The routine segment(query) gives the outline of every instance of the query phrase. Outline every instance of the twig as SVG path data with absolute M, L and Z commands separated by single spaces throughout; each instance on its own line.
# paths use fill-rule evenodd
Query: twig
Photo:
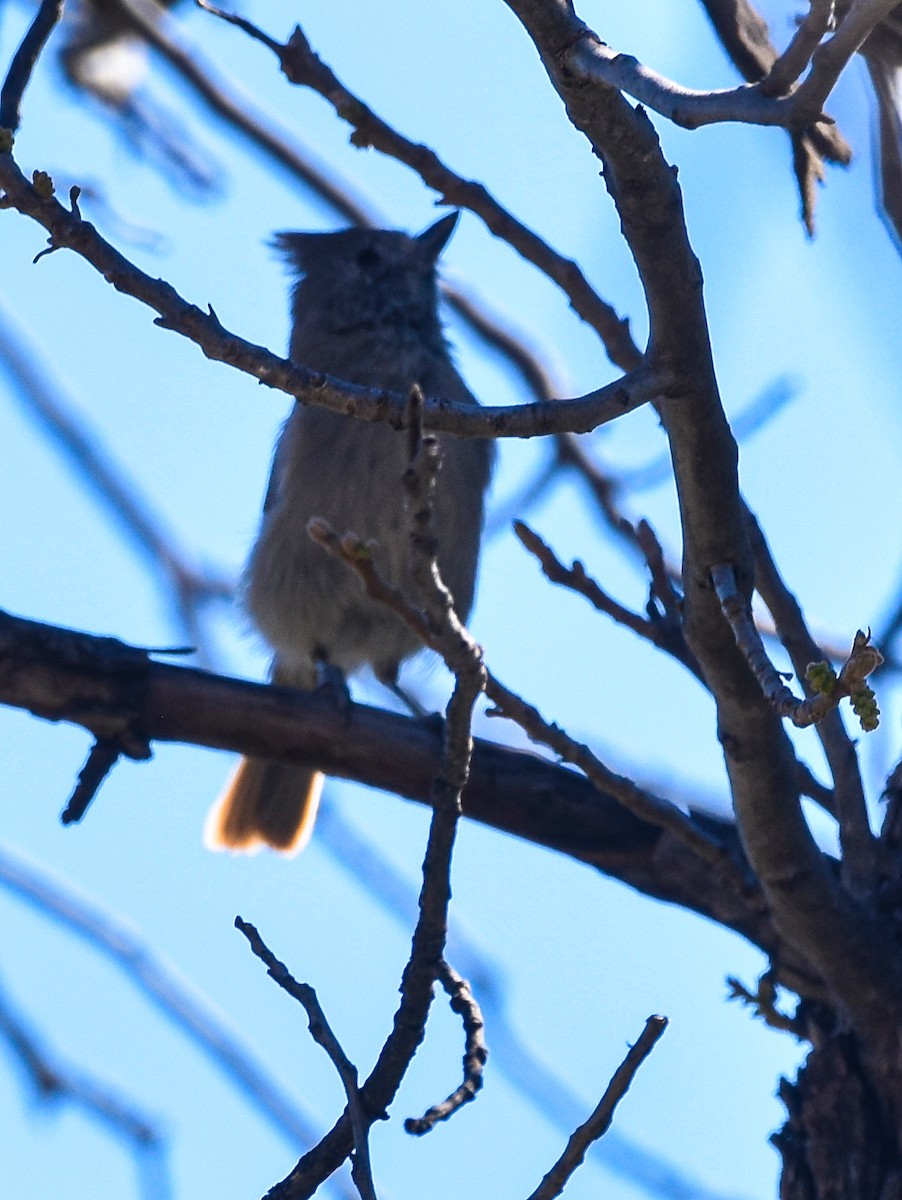
M 722 45 L 740 74 L 750 83 L 760 83 L 768 74 L 779 56 L 771 40 L 766 22 L 748 0 L 701 0 Z M 809 236 L 813 235 L 816 200 L 816 184 L 824 180 L 824 160 L 846 166 L 851 160 L 851 148 L 836 126 L 822 123 L 800 131 L 790 132 L 794 170 L 802 203 L 802 217 Z
M 635 815 L 674 834 L 705 861 L 727 868 L 727 859 L 722 846 L 688 817 L 672 805 L 605 767 L 587 746 L 573 739 L 557 726 L 544 720 L 536 709 L 498 682 L 491 673 L 487 671 L 485 693 L 501 714 L 516 722 L 534 741 L 548 746 L 563 759 L 579 767 L 597 788 L 610 794 Z M 340 538 L 324 520 L 314 519 L 308 526 L 308 531 L 315 540 L 356 570 L 370 596 L 393 610 L 417 632 L 425 644 L 442 654 L 443 649 L 422 612 L 414 607 L 400 591 L 386 583 L 376 569 L 367 548 L 350 535 Z
M 452 597 L 439 574 L 432 521 L 435 483 L 439 462 L 438 441 L 422 432 L 423 398 L 416 386 L 408 397 L 409 464 L 403 478 L 410 521 L 413 572 L 422 609 L 415 609 L 396 589 L 388 588 L 400 606 L 414 615 L 423 639 L 436 646 L 455 676 L 454 688 L 446 711 L 441 765 L 431 787 L 432 816 L 423 865 L 418 917 L 400 987 L 401 997 L 391 1031 L 362 1090 L 366 1113 L 380 1115 L 387 1110 L 424 1036 L 434 988 L 444 956 L 450 895 L 450 867 L 457 826 L 461 813 L 461 796 L 468 780 L 473 749 L 471 726 L 473 709 L 486 681 L 481 651 L 455 614 Z M 337 1168 L 351 1150 L 350 1121 L 345 1114 L 315 1148 L 302 1158 L 286 1181 L 271 1191 L 272 1200 L 282 1195 L 309 1196 Z M 340 541 L 323 519 L 315 519 L 307 527 L 312 538 L 338 554 L 381 581 L 372 565 L 369 549 L 349 535 Z
M 810 72 L 790 99 L 793 111 L 793 119 L 796 124 L 808 125 L 817 119 L 823 105 L 850 59 L 862 46 L 869 35 L 898 4 L 898 0 L 856 0 L 847 13 L 831 38 L 821 44 L 814 53 Z
M 833 807 L 839 823 L 840 840 L 843 852 L 842 872 L 854 891 L 866 891 L 874 884 L 876 867 L 876 848 L 869 821 L 865 793 L 855 744 L 846 731 L 840 713 L 836 710 L 825 714 L 816 727 L 834 782 Z M 809 663 L 821 661 L 824 653 L 810 634 L 801 607 L 781 576 L 766 539 L 754 514 L 746 507 L 747 524 L 755 562 L 755 587 L 774 619 L 778 636 L 786 650 L 798 678 L 806 683 L 806 696 L 812 690 L 806 679 Z
M 263 941 L 257 929 L 239 916 L 235 920 L 235 926 L 247 939 L 254 954 L 266 965 L 268 974 L 280 987 L 301 1004 L 307 1014 L 311 1036 L 326 1052 L 335 1067 L 344 1087 L 348 1104 L 348 1112 L 354 1135 L 355 1150 L 351 1176 L 363 1200 L 376 1200 L 369 1152 L 368 1133 L 372 1120 L 365 1114 L 358 1085 L 357 1068 L 349 1060 L 327 1020 L 312 986 L 297 981 L 282 962 L 277 959 Z
M 672 587 L 668 578 L 662 615 L 649 603 L 649 617 L 644 617 L 626 608 L 609 596 L 586 572 L 582 563 L 577 559 L 570 568 L 565 567 L 541 538 L 522 521 L 514 521 L 514 532 L 525 548 L 537 558 L 544 574 L 549 580 L 582 595 L 598 610 L 680 661 L 700 680 L 704 682 L 696 660 L 687 647 L 678 621 L 673 622 L 673 607 L 668 607 L 672 598 Z M 652 596 L 662 581 L 653 575 Z M 643 522 L 646 532 L 644 545 L 648 547 L 648 533 L 651 529 Z M 655 538 L 654 544 L 660 554 L 660 547 Z
M 448 1119 L 465 1104 L 475 1099 L 483 1081 L 483 1070 L 489 1054 L 484 1039 L 484 1023 L 482 1013 L 468 982 L 453 969 L 446 961 L 442 960 L 439 967 L 438 977 L 449 997 L 451 1009 L 462 1017 L 465 1039 L 465 1049 L 463 1059 L 464 1081 L 446 1100 L 432 1107 L 421 1118 L 407 1118 L 404 1123 L 405 1132 L 419 1136 L 431 1131 L 437 1123 Z
M 560 1194 L 575 1171 L 582 1163 L 590 1145 L 604 1135 L 611 1124 L 616 1107 L 629 1088 L 637 1072 L 667 1027 L 667 1018 L 660 1016 L 652 1016 L 647 1019 L 643 1032 L 613 1076 L 598 1105 L 587 1121 L 574 1131 L 561 1157 L 527 1200 L 552 1200 Z
M 359 97 L 350 91 L 312 49 L 300 26 L 296 26 L 287 43 L 282 45 L 245 18 L 221 10 L 205 0 L 195 0 L 200 7 L 264 44 L 278 57 L 283 73 L 291 83 L 313 89 L 333 106 L 338 116 L 353 126 L 352 143 L 361 147 L 372 147 L 412 168 L 429 188 L 437 192 L 442 203 L 467 209 L 478 215 L 493 234 L 510 245 L 562 289 L 577 314 L 599 333 L 612 359 L 622 370 L 631 370 L 638 365 L 637 351 L 629 333 L 629 325 L 594 292 L 576 262 L 557 254 L 549 245 L 514 217 L 479 183 L 467 180 L 447 167 L 430 148 L 405 138 L 374 113 Z
M 61 815 L 61 822 L 65 825 L 76 823 L 81 820 L 104 780 L 117 762 L 122 752 L 120 745 L 115 740 L 95 739 L 85 764 L 79 774 L 75 788 Z M 151 753 L 148 746 L 147 757 Z
M 808 67 L 815 50 L 830 27 L 834 12 L 834 0 L 809 0 L 809 11 L 798 27 L 786 50 L 777 58 L 760 84 L 762 92 L 768 95 L 785 95 Z
M 449 925 L 447 954 L 478 989 L 485 1022 L 492 1032 L 492 1065 L 544 1120 L 566 1136 L 581 1121 L 584 1103 L 554 1069 L 549 1067 L 532 1043 L 520 1035 L 508 1004 L 503 975 L 496 961 L 453 919 Z M 416 891 L 411 881 L 390 862 L 373 841 L 344 818 L 338 805 L 329 802 L 320 812 L 316 831 L 322 845 L 332 854 L 336 864 L 359 885 L 364 886 L 377 904 L 407 929 L 416 915 Z M 707 1189 L 699 1180 L 681 1173 L 674 1165 L 643 1147 L 613 1127 L 604 1140 L 604 1153 L 595 1159 L 595 1165 L 630 1182 L 631 1186 L 661 1200 L 729 1200 Z
M 739 591 L 735 570 L 731 564 L 718 564 L 711 569 L 711 579 L 724 616 L 730 625 L 739 648 L 759 683 L 766 699 L 782 717 L 788 717 L 799 729 L 816 724 L 837 707 L 843 698 L 849 697 L 865 731 L 877 727 L 879 711 L 865 680 L 883 661 L 880 651 L 871 644 L 870 635 L 858 630 L 851 651 L 838 676 L 827 663 L 809 664 L 807 677 L 816 693 L 812 698 L 797 699 L 768 659 L 761 637 L 754 623 L 748 602 Z
M 5 129 L 11 134 L 18 130 L 21 117 L 21 102 L 40 54 L 54 28 L 61 18 L 64 0 L 41 0 L 40 7 L 13 58 L 0 93 L 0 129 Z
M 0 184 L 6 191 L 0 198 L 0 208 L 15 208 L 44 226 L 50 234 L 48 252 L 67 247 L 80 254 L 119 291 L 142 301 L 160 314 L 154 322 L 195 342 L 208 358 L 225 363 L 299 399 L 360 419 L 385 422 L 395 428 L 403 428 L 408 398 L 392 392 L 349 384 L 323 373 L 310 371 L 228 332 L 211 309 L 206 313 L 185 301 L 168 283 L 148 276 L 106 242 L 78 213 L 73 193 L 73 211 L 67 210 L 53 198 L 50 177 L 42 176 L 37 187 L 27 181 L 9 154 L 0 154 Z M 427 400 L 424 415 L 430 430 L 474 437 L 539 436 L 563 431 L 586 432 L 619 417 L 667 391 L 674 381 L 670 369 L 644 362 L 620 380 L 573 401 L 489 407 L 435 398 Z
M 759 1017 L 771 1028 L 790 1033 L 801 1040 L 805 1037 L 804 1028 L 797 1018 L 781 1013 L 777 1007 L 777 988 L 773 970 L 768 970 L 759 979 L 756 990 L 752 991 L 736 978 L 728 975 L 726 982 L 728 986 L 730 999 L 736 999 L 754 1010 L 754 1015 Z

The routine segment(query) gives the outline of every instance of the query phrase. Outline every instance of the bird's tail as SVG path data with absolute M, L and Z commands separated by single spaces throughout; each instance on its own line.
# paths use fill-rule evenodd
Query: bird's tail
M 314 825 L 323 783 L 323 775 L 316 770 L 267 759 L 243 758 L 209 813 L 203 840 L 208 848 L 252 852 L 266 845 L 285 854 L 296 854 L 308 843 Z

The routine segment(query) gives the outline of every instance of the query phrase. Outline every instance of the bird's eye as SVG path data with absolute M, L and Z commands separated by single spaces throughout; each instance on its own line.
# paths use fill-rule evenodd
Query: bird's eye
M 358 265 L 365 269 L 369 269 L 375 267 L 379 261 L 379 257 L 376 251 L 370 247 L 366 247 L 359 252 L 357 256 Z

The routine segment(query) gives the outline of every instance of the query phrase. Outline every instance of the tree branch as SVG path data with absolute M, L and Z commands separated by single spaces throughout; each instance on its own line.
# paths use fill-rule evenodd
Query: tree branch
M 348 1115 L 353 1132 L 354 1150 L 352 1177 L 362 1200 L 376 1200 L 369 1152 L 368 1133 L 372 1121 L 366 1114 L 358 1085 L 358 1072 L 347 1056 L 328 1022 L 312 986 L 298 981 L 267 947 L 256 928 L 239 917 L 235 918 L 235 926 L 247 939 L 254 954 L 266 965 L 269 976 L 289 995 L 300 1003 L 307 1014 L 311 1036 L 325 1051 L 335 1067 L 346 1093 Z
M 328 65 L 315 54 L 300 26 L 296 26 L 286 45 L 274 40 L 245 18 L 225 12 L 205 0 L 195 0 L 202 9 L 239 28 L 276 54 L 285 77 L 293 84 L 311 88 L 332 105 L 338 116 L 352 125 L 352 144 L 362 147 L 372 147 L 412 168 L 429 188 L 438 193 L 442 204 L 467 209 L 480 217 L 491 233 L 511 246 L 561 288 L 576 313 L 598 332 L 614 363 L 630 371 L 638 365 L 637 352 L 629 332 L 629 324 L 594 292 L 576 262 L 563 257 L 510 213 L 478 182 L 467 180 L 446 166 L 430 148 L 405 138 L 384 121 L 342 83 Z
M 210 1004 L 201 997 L 196 988 L 181 977 L 175 967 L 158 956 L 130 925 L 96 904 L 8 846 L 0 845 L 0 885 L 77 935 L 114 962 L 138 989 L 211 1058 L 225 1075 L 292 1145 L 309 1146 L 318 1136 L 314 1120 L 276 1083 Z M 345 1196 L 346 1183 L 338 1185 Z
M 364 420 L 383 421 L 398 429 L 405 427 L 408 397 L 383 390 L 352 385 L 280 358 L 224 329 L 211 306 L 207 314 L 186 301 L 165 281 L 151 278 L 106 242 L 80 214 L 77 207 L 77 188 L 72 191 L 73 210 L 67 210 L 53 197 L 47 175 L 36 186 L 28 182 L 9 153 L 0 153 L 0 185 L 5 189 L 0 208 L 14 208 L 45 226 L 50 235 L 50 251 L 65 248 L 75 250 L 119 291 L 140 300 L 159 314 L 154 322 L 195 342 L 209 359 L 223 362 L 303 401 Z M 538 436 L 560 432 L 587 432 L 630 411 L 666 391 L 672 382 L 670 373 L 645 360 L 634 372 L 583 397 L 570 401 L 541 402 L 507 407 L 484 407 L 431 397 L 424 407 L 424 422 L 432 430 L 473 437 L 511 437 Z
M 647 1019 L 643 1032 L 612 1078 L 600 1102 L 587 1121 L 573 1133 L 563 1154 L 528 1200 L 551 1200 L 560 1195 L 570 1177 L 582 1163 L 590 1145 L 604 1135 L 611 1125 L 615 1108 L 629 1088 L 637 1072 L 667 1027 L 667 1018 L 653 1015 Z
M 533 39 L 572 122 L 584 133 L 605 165 L 604 178 L 614 200 L 647 297 L 651 330 L 650 351 L 675 368 L 681 383 L 660 406 L 671 443 L 684 539 L 685 633 L 717 700 L 719 730 L 743 841 L 779 927 L 788 941 L 829 985 L 876 1056 L 898 1061 L 897 1032 L 902 1024 L 902 961 L 888 929 L 846 897 L 813 839 L 800 806 L 794 754 L 777 715 L 769 708 L 725 621 L 709 579 L 716 563 L 735 563 L 742 594 L 750 594 L 754 572 L 737 478 L 737 451 L 720 403 L 709 343 L 700 272 L 686 233 L 679 187 L 648 120 L 596 74 L 573 74 L 573 56 L 584 46 L 598 51 L 599 40 L 576 16 L 568 0 L 507 0 Z
M 0 93 L 0 128 L 12 134 L 18 130 L 21 117 L 21 102 L 40 54 L 54 28 L 61 18 L 63 9 L 63 0 L 41 0 L 39 9 L 14 56 Z
M 468 983 L 444 959 L 440 964 L 438 977 L 450 999 L 450 1009 L 461 1016 L 465 1035 L 465 1049 L 463 1057 L 463 1082 L 445 1101 L 431 1107 L 421 1118 L 407 1118 L 404 1123 L 405 1132 L 419 1136 L 431 1131 L 437 1123 L 447 1120 L 465 1104 L 474 1100 L 482 1087 L 484 1067 L 488 1058 L 484 1035 L 484 1023 L 481 1010 Z
M 153 661 L 146 653 L 117 641 L 32 622 L 0 613 L 0 701 L 53 721 L 67 721 L 91 732 L 120 736 L 136 728 L 150 741 L 179 742 L 316 766 L 330 774 L 352 779 L 427 804 L 439 761 L 440 739 L 433 725 L 357 704 L 341 710 L 324 697 L 256 684 Z M 775 956 L 783 954 L 754 881 L 747 874 L 741 893 L 712 885 L 711 869 L 669 834 L 638 819 L 580 775 L 535 756 L 477 739 L 463 805 L 466 816 L 571 856 L 660 899 L 677 903 L 720 921 Z M 738 864 L 744 863 L 733 827 L 706 817 L 706 827 Z M 803 991 L 817 990 L 817 984 L 797 958 L 791 966 Z

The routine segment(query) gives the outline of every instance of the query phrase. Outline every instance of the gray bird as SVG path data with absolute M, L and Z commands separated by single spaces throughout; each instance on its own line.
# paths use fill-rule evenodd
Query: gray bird
M 318 664 L 327 664 L 347 675 L 368 664 L 381 681 L 393 685 L 401 662 L 422 648 L 417 638 L 400 619 L 367 597 L 356 575 L 308 537 L 310 518 L 323 516 L 341 535 L 349 531 L 374 544 L 374 564 L 387 580 L 415 599 L 409 528 L 401 479 L 407 462 L 407 433 L 296 403 L 278 438 L 260 529 L 244 575 L 244 605 L 273 652 L 272 681 L 310 691 L 316 685 Z M 293 292 L 290 355 L 294 361 L 353 383 L 407 393 L 415 382 L 427 396 L 476 403 L 453 364 L 438 313 L 437 260 L 459 216 L 452 212 L 414 238 L 395 231 L 350 229 L 332 233 L 281 233 L 275 243 L 300 275 Z M 247 851 L 262 845 L 293 853 L 309 840 L 323 779 L 319 772 L 270 760 L 244 759 L 209 816 L 206 841 L 213 846 Z M 467 620 L 473 601 L 485 494 L 492 466 L 493 442 L 439 435 L 442 463 L 436 486 L 434 514 L 438 564 L 461 619 Z

